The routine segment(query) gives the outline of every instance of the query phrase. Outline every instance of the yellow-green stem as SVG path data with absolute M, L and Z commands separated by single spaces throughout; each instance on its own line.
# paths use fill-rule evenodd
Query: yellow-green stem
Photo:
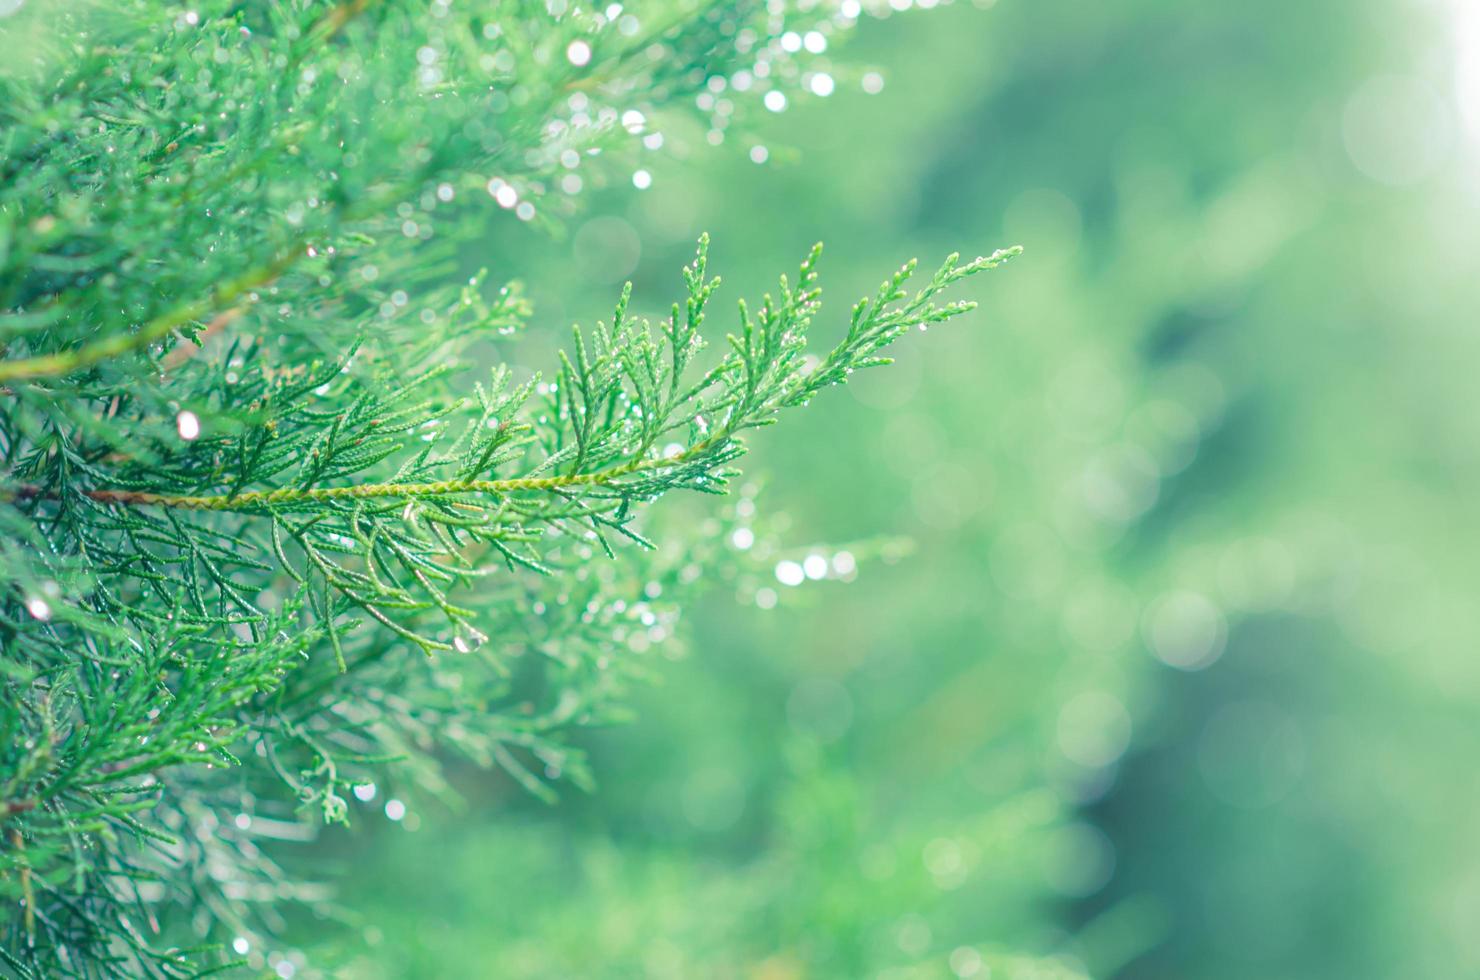
M 674 456 L 639 460 L 593 472 L 550 476 L 500 479 L 450 480 L 427 483 L 386 483 L 314 488 L 283 488 L 226 495 L 197 496 L 161 494 L 140 491 L 97 489 L 86 492 L 86 496 L 99 502 L 133 506 L 157 506 L 191 510 L 242 512 L 306 502 L 354 499 L 435 497 L 463 493 L 503 494 L 521 491 L 557 490 L 566 487 L 604 485 L 632 473 L 679 464 L 721 442 L 726 436 L 717 435 L 694 445 Z M 22 488 L 20 492 L 12 492 L 11 499 L 39 496 L 34 488 Z
M 119 355 L 142 348 L 165 337 L 178 328 L 200 320 L 213 311 L 230 305 L 242 295 L 275 279 L 291 264 L 299 250 L 295 247 L 271 262 L 221 286 L 208 297 L 177 306 L 133 333 L 115 334 L 75 349 L 18 360 L 0 361 L 0 382 L 62 376 Z

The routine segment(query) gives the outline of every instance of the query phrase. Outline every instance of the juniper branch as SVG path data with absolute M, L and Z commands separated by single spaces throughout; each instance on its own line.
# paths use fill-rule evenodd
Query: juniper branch
M 645 506 L 672 494 L 729 492 L 749 433 L 868 366 L 904 331 L 958 315 L 968 304 L 937 302 L 944 290 L 1013 253 L 945 266 L 912 294 L 907 266 L 856 307 L 838 344 L 812 358 L 806 337 L 819 305 L 814 252 L 772 297 L 739 308 L 737 326 L 701 365 L 712 280 L 703 242 L 670 317 L 655 323 L 630 312 L 625 292 L 609 321 L 575 333 L 549 379 L 516 383 L 508 339 L 532 318 L 518 286 L 460 269 L 472 243 L 510 253 L 508 222 L 560 219 L 581 197 L 555 189 L 574 163 L 587 188 L 632 165 L 636 133 L 664 112 L 689 112 L 710 82 L 767 64 L 767 87 L 803 74 L 780 37 L 789 29 L 843 31 L 855 17 L 826 3 L 795 10 L 745 0 L 685 0 L 552 14 L 544 3 L 479 8 L 394 1 L 262 5 L 213 0 L 168 10 L 156 0 L 122 0 L 112 5 L 25 6 L 0 21 L 0 46 L 23 54 L 0 68 L 0 488 L 0 816 L 14 845 L 0 851 L 0 962 L 17 975 L 187 975 L 225 960 L 174 947 L 267 929 L 255 906 L 305 895 L 261 844 L 268 833 L 307 835 L 305 819 L 347 820 L 349 787 L 389 777 L 436 788 L 439 753 L 457 752 L 546 794 L 547 771 L 582 782 L 582 762 L 562 733 L 617 716 L 625 687 L 643 673 L 641 649 L 671 635 L 683 603 L 705 580 L 744 573 L 723 529 L 672 521 Z M 490 342 L 500 366 L 471 382 L 475 342 Z M 739 125 L 760 84 L 723 123 Z
M 190 496 L 103 489 L 83 491 L 85 497 L 101 503 L 134 506 L 152 506 L 190 510 L 243 512 L 271 511 L 274 505 L 287 505 L 351 499 L 395 498 L 400 499 L 433 498 L 472 494 L 502 495 L 522 491 L 548 491 L 571 487 L 604 486 L 633 473 L 677 465 L 709 449 L 715 443 L 706 441 L 672 457 L 637 461 L 597 472 L 567 474 L 558 476 L 481 480 L 448 480 L 426 483 L 381 483 L 333 487 L 297 488 L 287 487 L 269 491 L 253 491 L 232 495 Z M 26 486 L 12 492 L 15 499 L 33 499 L 44 494 L 40 487 Z
M 0 383 L 66 375 L 132 351 L 141 349 L 168 336 L 180 328 L 203 319 L 213 312 L 231 307 L 249 292 L 269 284 L 291 266 L 298 250 L 294 248 L 266 264 L 216 288 L 207 298 L 184 303 L 157 317 L 137 331 L 113 333 L 75 349 L 27 358 L 0 361 Z

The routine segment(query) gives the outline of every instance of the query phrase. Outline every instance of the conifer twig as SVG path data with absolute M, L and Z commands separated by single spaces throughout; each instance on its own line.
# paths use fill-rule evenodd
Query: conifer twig
M 668 318 L 630 315 L 625 291 L 611 319 L 577 331 L 543 382 L 497 339 L 531 321 L 515 279 L 467 278 L 457 267 L 475 248 L 492 247 L 491 263 L 517 259 L 500 223 L 560 221 L 637 154 L 658 151 L 671 113 L 698 113 L 717 129 L 739 128 L 835 57 L 786 39 L 843 33 L 857 20 L 833 1 L 627 0 L 621 4 L 433 4 L 412 0 L 257 3 L 115 0 L 104 15 L 86 4 L 0 16 L 0 50 L 23 50 L 37 36 L 57 51 L 0 81 L 0 613 L 0 895 L 0 971 L 19 976 L 194 976 L 233 965 L 227 942 L 276 932 L 271 904 L 306 900 L 303 887 L 251 839 L 269 827 L 310 837 L 314 821 L 345 822 L 359 787 L 385 778 L 431 786 L 447 753 L 499 768 L 542 796 L 556 779 L 587 783 L 567 730 L 613 719 L 648 647 L 672 636 L 681 607 L 708 581 L 750 575 L 766 552 L 737 545 L 749 510 L 721 507 L 700 522 L 645 517 L 646 506 L 670 494 L 729 492 L 746 435 L 869 366 L 899 337 L 965 311 L 943 292 L 1014 253 L 946 264 L 913 287 L 909 263 L 854 307 L 833 347 L 809 347 L 808 329 L 821 304 L 813 249 L 799 271 L 706 343 L 707 239 L 702 239 Z M 479 381 L 469 377 L 492 347 L 500 359 Z M 702 98 L 730 79 L 724 100 Z
M 422 483 L 378 483 L 336 487 L 296 488 L 289 487 L 268 491 L 202 496 L 160 494 L 136 491 L 100 489 L 85 491 L 83 495 L 101 503 L 135 506 L 154 506 L 187 510 L 249 512 L 270 506 L 349 499 L 443 497 L 464 493 L 503 494 L 520 491 L 541 491 L 580 486 L 602 486 L 633 473 L 677 465 L 715 446 L 726 437 L 715 437 L 672 456 L 635 461 L 596 472 L 489 480 L 450 480 Z M 24 485 L 8 491 L 10 500 L 40 499 L 49 496 L 40 486 Z
M 13 827 L 9 834 L 11 844 L 16 854 L 19 865 L 19 875 L 24 911 L 24 926 L 29 942 L 34 945 L 35 933 L 35 898 L 31 875 L 31 866 L 25 855 L 25 837 L 19 829 Z
M 111 358 L 145 347 L 187 324 L 198 321 L 211 312 L 230 305 L 250 291 L 266 285 L 277 278 L 292 265 L 298 250 L 290 249 L 269 262 L 217 288 L 206 298 L 183 303 L 164 313 L 136 331 L 110 334 L 76 349 L 15 360 L 0 361 L 0 382 L 64 376 Z

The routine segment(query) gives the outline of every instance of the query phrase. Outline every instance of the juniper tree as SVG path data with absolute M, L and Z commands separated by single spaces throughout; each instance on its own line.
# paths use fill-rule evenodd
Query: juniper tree
M 350 795 L 394 766 L 402 779 L 437 784 L 437 760 L 453 753 L 506 771 L 537 795 L 555 778 L 587 778 L 563 733 L 611 717 L 640 663 L 632 638 L 667 632 L 685 593 L 728 562 L 721 535 L 697 528 L 660 542 L 644 534 L 647 505 L 676 491 L 725 494 L 748 436 L 859 370 L 888 362 L 882 350 L 905 333 L 968 309 L 942 292 L 1013 253 L 945 263 L 918 284 L 910 262 L 841 319 L 837 341 L 815 350 L 807 334 L 820 309 L 816 249 L 775 292 L 720 318 L 703 238 L 665 317 L 636 316 L 623 289 L 609 317 L 573 331 L 547 365 L 515 361 L 513 342 L 537 318 L 507 269 L 468 275 L 463 262 L 498 221 L 558 225 L 590 188 L 629 178 L 636 155 L 662 147 L 661 119 L 697 112 L 719 133 L 773 92 L 831 89 L 825 41 L 855 23 L 860 6 L 698 0 L 589 9 L 566 3 L 257 2 L 125 0 L 108 5 L 0 4 L 0 466 L 0 831 L 0 961 L 17 976 L 186 975 L 233 961 L 278 924 L 278 904 L 319 895 L 277 866 L 264 842 L 346 819 Z

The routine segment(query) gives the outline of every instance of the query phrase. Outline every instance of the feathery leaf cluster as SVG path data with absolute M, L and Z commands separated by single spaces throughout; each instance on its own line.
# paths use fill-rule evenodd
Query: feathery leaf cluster
M 225 961 L 218 949 L 182 946 L 270 932 L 277 902 L 319 896 L 274 864 L 269 839 L 303 837 L 308 817 L 344 821 L 353 789 L 380 779 L 438 785 L 438 752 L 503 767 L 536 794 L 555 776 L 586 778 L 562 731 L 613 717 L 641 648 L 670 634 L 683 594 L 721 566 L 722 535 L 693 532 L 680 550 L 656 548 L 642 530 L 644 506 L 672 491 L 726 492 L 746 434 L 884 358 L 880 351 L 910 329 L 947 319 L 970 306 L 941 299 L 947 287 L 1012 255 L 948 262 L 917 288 L 910 263 L 854 308 L 842 340 L 817 356 L 807 338 L 820 304 L 815 251 L 709 350 L 702 334 L 716 287 L 703 239 L 669 316 L 656 322 L 631 314 L 625 290 L 608 322 L 575 332 L 546 379 L 514 363 L 474 369 L 532 316 L 517 286 L 459 270 L 493 214 L 536 222 L 572 209 L 583 181 L 602 182 L 656 113 L 737 72 L 793 79 L 800 71 L 779 38 L 797 16 L 836 32 L 857 15 L 811 5 L 802 15 L 741 0 L 584 9 L 558 2 L 502 4 L 472 13 L 444 2 L 202 3 L 189 10 L 130 0 L 105 7 L 74 6 L 45 26 L 38 3 L 0 25 L 0 45 L 33 55 L 0 71 L 0 621 L 0 900 L 0 962 L 20 976 L 187 975 Z

